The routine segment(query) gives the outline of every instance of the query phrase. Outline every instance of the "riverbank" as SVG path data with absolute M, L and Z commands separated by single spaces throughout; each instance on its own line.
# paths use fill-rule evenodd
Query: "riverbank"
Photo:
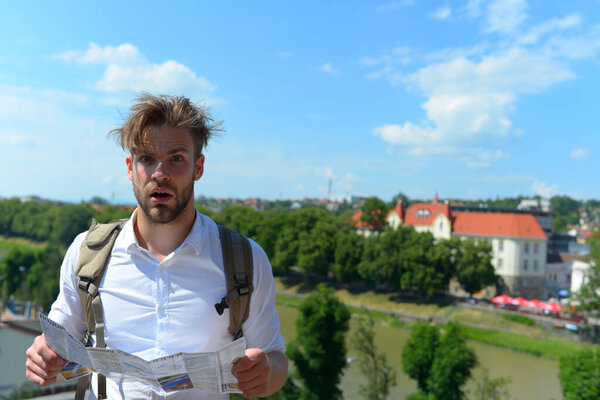
M 571 354 L 575 351 L 590 347 L 591 345 L 567 338 L 547 330 L 535 323 L 524 323 L 524 321 L 507 320 L 501 313 L 487 307 L 478 307 L 454 302 L 447 299 L 425 301 L 413 298 L 400 298 L 394 293 L 378 293 L 368 290 L 354 290 L 342 287 L 334 288 L 337 297 L 350 308 L 354 316 L 359 316 L 369 310 L 378 320 L 401 329 L 408 329 L 410 324 L 418 320 L 432 321 L 443 324 L 453 321 L 463 326 L 464 332 L 471 340 L 557 361 L 563 355 Z M 312 291 L 318 283 L 287 276 L 285 277 L 275 277 L 278 304 L 297 308 L 304 297 Z

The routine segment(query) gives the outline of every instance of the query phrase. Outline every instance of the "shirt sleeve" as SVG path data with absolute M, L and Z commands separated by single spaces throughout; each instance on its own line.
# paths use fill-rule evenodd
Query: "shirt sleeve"
M 82 316 L 82 312 L 79 299 L 78 288 L 78 280 L 75 274 L 75 270 L 81 246 L 88 232 L 85 232 L 78 235 L 68 249 L 60 269 L 60 290 L 57 298 L 53 304 L 47 317 L 62 325 L 76 338 L 83 340 L 85 336 L 86 328 L 85 321 Z
M 250 239 L 254 263 L 253 284 L 254 289 L 250 303 L 249 318 L 243 323 L 243 329 L 248 348 L 259 348 L 266 352 L 277 350 L 285 353 L 285 342 L 280 332 L 280 322 L 275 308 L 276 292 L 270 263 L 265 253 L 261 247 Z

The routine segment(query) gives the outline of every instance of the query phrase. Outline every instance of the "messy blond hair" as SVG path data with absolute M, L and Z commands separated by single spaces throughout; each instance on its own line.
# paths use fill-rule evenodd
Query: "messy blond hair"
M 217 132 L 223 131 L 220 127 L 221 122 L 214 122 L 207 109 L 191 102 L 188 97 L 164 95 L 155 96 L 144 92 L 141 97 L 137 98 L 135 104 L 130 108 L 130 113 L 122 127 L 110 131 L 108 136 L 114 136 L 123 149 L 135 154 L 143 149 L 143 136 L 148 127 L 172 127 L 188 129 L 194 141 L 194 154 L 196 158 L 200 157 L 210 138 Z

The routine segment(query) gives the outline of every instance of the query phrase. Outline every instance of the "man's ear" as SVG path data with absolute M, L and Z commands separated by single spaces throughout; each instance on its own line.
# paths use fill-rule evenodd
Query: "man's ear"
M 205 157 L 204 155 L 200 155 L 196 161 L 194 175 L 194 180 L 197 181 L 202 177 L 204 169 L 204 165 Z
M 134 156 L 130 155 L 128 157 L 127 155 L 125 162 L 126 160 L 127 168 L 127 173 L 129 180 L 133 180 L 133 164 L 132 166 L 133 161 L 133 157 Z

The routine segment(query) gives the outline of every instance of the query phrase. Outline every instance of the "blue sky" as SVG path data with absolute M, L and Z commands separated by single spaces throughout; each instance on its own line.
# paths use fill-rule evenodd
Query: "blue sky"
M 281 198 L 326 197 L 330 178 L 333 194 L 375 195 L 387 200 L 400 191 L 413 198 L 431 198 L 437 190 L 441 199 L 565 194 L 579 199 L 600 198 L 599 160 L 600 32 L 600 1 L 510 0 L 429 1 L 401 0 L 385 2 L 318 1 L 140 2 L 3 2 L 0 9 L 0 166 L 5 173 L 0 192 L 1 197 L 32 195 L 75 202 L 97 195 L 117 201 L 134 201 L 125 172 L 125 153 L 105 134 L 120 124 L 137 94 L 143 91 L 187 96 L 211 107 L 214 118 L 224 121 L 225 133 L 208 145 L 204 177 L 196 184 L 196 193 L 211 196 Z

